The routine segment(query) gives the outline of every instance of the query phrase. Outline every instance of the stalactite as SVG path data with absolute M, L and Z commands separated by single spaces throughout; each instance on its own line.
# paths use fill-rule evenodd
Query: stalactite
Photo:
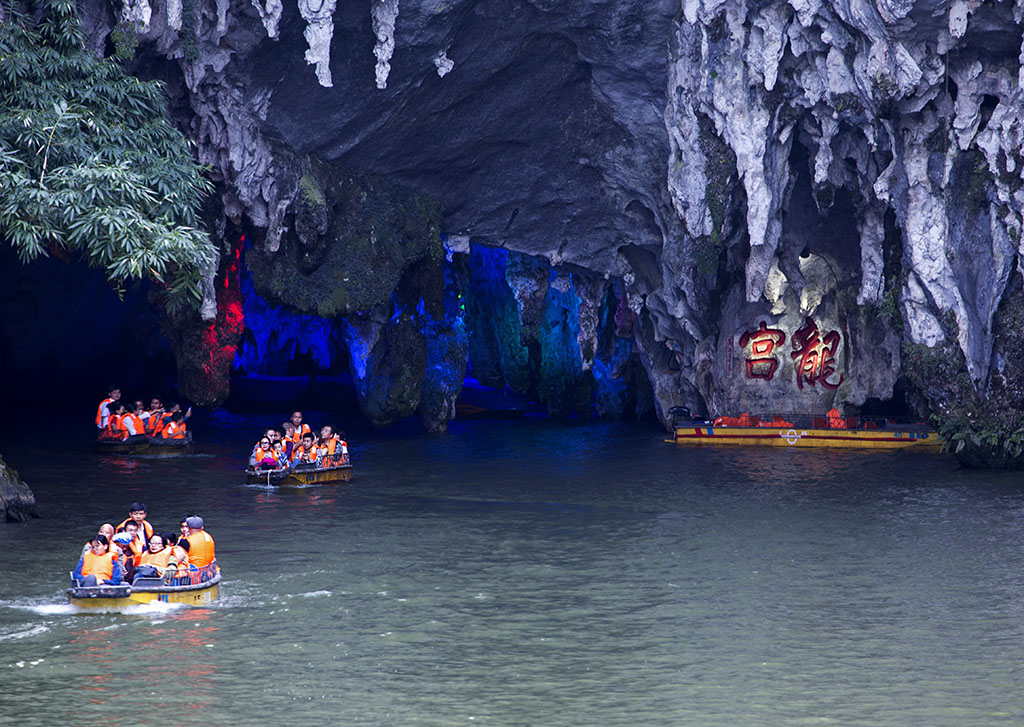
M 377 60 L 375 72 L 377 89 L 386 89 L 388 76 L 390 72 L 390 60 L 395 50 L 395 25 L 399 10 L 399 0 L 372 0 L 371 9 L 372 27 L 377 39 L 374 51 Z

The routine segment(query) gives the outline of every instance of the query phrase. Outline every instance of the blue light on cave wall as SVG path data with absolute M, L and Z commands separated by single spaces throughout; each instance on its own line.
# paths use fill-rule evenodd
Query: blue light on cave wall
M 345 348 L 341 334 L 335 322 L 318 316 L 295 313 L 285 308 L 272 305 L 256 292 L 249 272 L 242 264 L 240 278 L 246 328 L 234 358 L 234 370 L 236 374 L 271 376 L 285 376 L 298 373 L 307 374 L 311 371 L 297 371 L 295 361 L 297 357 L 306 359 L 319 370 L 328 371 L 338 368 L 345 360 Z
M 544 324 L 539 326 L 538 335 L 541 351 L 539 395 L 551 411 L 567 414 L 580 409 L 582 404 L 579 400 L 581 383 L 584 375 L 578 337 L 580 332 L 579 317 L 580 298 L 574 288 L 572 275 L 551 270 L 548 276 L 548 288 L 544 303 Z

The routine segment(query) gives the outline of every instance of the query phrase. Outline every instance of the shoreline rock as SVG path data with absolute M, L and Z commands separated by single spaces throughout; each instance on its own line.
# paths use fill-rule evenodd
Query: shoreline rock
M 31 518 L 38 518 L 39 514 L 37 510 L 35 497 L 29 487 L 21 480 L 16 471 L 11 468 L 0 457 L 0 521 L 9 522 L 24 522 Z

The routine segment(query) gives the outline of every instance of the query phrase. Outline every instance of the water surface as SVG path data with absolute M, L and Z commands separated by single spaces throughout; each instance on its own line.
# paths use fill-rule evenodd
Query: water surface
M 86 440 L 72 443 L 73 457 L 59 461 L 16 433 L 4 436 L 3 454 L 33 487 L 45 519 L 0 527 L 0 714 L 22 727 L 62 724 L 143 725 L 677 725 L 1024 725 L 1024 487 L 1019 474 L 963 470 L 950 458 L 916 454 L 676 448 L 655 427 L 633 424 L 484 421 L 454 424 L 448 436 L 365 432 L 349 437 L 357 474 L 348 486 L 289 491 L 244 486 L 239 470 L 265 418 L 219 414 L 203 426 L 201 455 L 173 460 L 112 458 L 93 455 Z M 84 614 L 65 604 L 64 579 L 85 540 L 102 521 L 119 521 L 137 498 L 146 502 L 157 530 L 175 529 L 181 516 L 198 512 L 215 538 L 224 575 L 220 600 L 208 609 L 153 605 L 128 614 Z

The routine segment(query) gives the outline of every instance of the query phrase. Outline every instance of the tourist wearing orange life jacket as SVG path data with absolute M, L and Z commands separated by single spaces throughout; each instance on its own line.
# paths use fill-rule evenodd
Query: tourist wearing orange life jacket
M 89 551 L 84 553 L 77 564 L 72 576 L 79 585 L 90 587 L 100 585 L 118 585 L 122 583 L 123 573 L 115 553 L 111 552 L 108 539 L 101 533 L 93 537 Z
M 121 398 L 121 391 L 119 387 L 112 385 L 109 389 L 108 397 L 102 400 L 99 405 L 96 413 L 95 422 L 98 429 L 102 430 L 106 428 L 108 418 L 110 414 L 109 405 Z
M 187 550 L 190 566 L 201 569 L 215 562 L 215 544 L 213 538 L 205 531 L 203 518 L 197 516 L 192 516 L 186 519 L 189 530 L 189 534 L 187 538 L 188 546 Z
M 164 427 L 161 432 L 162 439 L 185 439 L 187 430 L 184 422 L 184 418 L 180 410 L 171 414 L 171 419 Z
M 151 397 L 149 409 L 145 411 L 143 418 L 147 436 L 154 437 L 158 437 L 163 427 L 163 416 L 165 412 L 162 401 L 159 397 Z
M 315 438 L 312 432 L 305 432 L 302 436 L 300 445 L 294 449 L 291 460 L 292 465 L 301 464 L 316 464 L 320 456 L 320 448 L 315 442 Z
M 125 413 L 125 405 L 119 401 L 115 401 L 108 405 L 109 416 L 107 418 L 106 425 L 101 434 L 101 439 L 121 440 L 125 439 L 129 436 L 127 428 L 123 423 L 123 417 Z
M 138 565 L 142 555 L 146 549 L 146 545 L 140 533 L 140 529 L 137 523 L 133 520 L 128 520 L 123 529 L 114 536 L 114 542 L 120 544 L 126 555 L 131 558 L 134 566 Z
M 144 422 L 140 415 L 144 408 L 141 401 L 136 401 L 132 410 L 125 413 L 121 419 L 121 423 L 124 429 L 128 432 L 128 436 L 136 436 L 145 435 L 146 431 Z
M 303 435 L 311 432 L 310 426 L 303 423 L 303 415 L 301 411 L 294 411 L 291 416 L 290 420 L 293 430 L 289 435 L 286 429 L 286 435 L 290 437 L 294 445 L 299 445 Z
M 153 536 L 154 532 L 154 527 L 147 521 L 147 510 L 146 505 L 140 502 L 133 502 L 129 508 L 129 516 L 119 523 L 115 528 L 115 532 L 123 532 L 126 526 L 130 521 L 135 523 L 144 545 L 148 542 L 149 538 Z

